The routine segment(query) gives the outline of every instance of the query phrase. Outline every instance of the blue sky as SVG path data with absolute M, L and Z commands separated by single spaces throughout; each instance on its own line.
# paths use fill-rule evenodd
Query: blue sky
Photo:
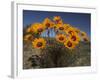
M 50 17 L 48 18 L 53 19 L 54 16 L 61 16 L 62 19 L 64 23 L 67 23 L 78 28 L 83 31 L 85 31 L 88 35 L 89 37 L 90 35 L 91 30 L 90 32 L 91 28 L 91 14 L 87 13 L 76 13 L 62 12 L 55 12 L 41 11 L 35 11 L 31 10 L 33 11 L 29 10 L 23 10 L 23 23 L 24 27 L 25 27 L 30 24 L 38 22 L 41 22 L 45 19 L 43 18 Z

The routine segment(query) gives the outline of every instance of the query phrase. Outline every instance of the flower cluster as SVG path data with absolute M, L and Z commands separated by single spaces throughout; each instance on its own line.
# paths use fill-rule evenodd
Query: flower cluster
M 32 34 L 27 34 L 24 36 L 24 40 L 27 41 L 31 40 L 32 42 L 32 46 L 35 48 L 41 49 L 46 47 L 47 42 L 46 39 L 45 39 L 41 37 L 34 37 L 34 33 L 35 34 L 41 35 L 44 31 L 47 31 L 48 35 L 49 38 L 49 35 L 50 31 L 48 30 L 54 29 L 55 33 L 56 33 L 55 38 L 57 42 L 58 40 L 58 42 L 63 44 L 66 48 L 70 49 L 74 49 L 79 43 L 81 41 L 89 41 L 89 39 L 86 33 L 73 26 L 69 25 L 71 24 L 65 23 L 64 23 L 60 16 L 54 16 L 53 20 L 49 19 L 50 18 L 46 18 L 42 21 L 44 22 L 31 24 L 31 26 L 26 29 L 26 33 L 30 33 Z

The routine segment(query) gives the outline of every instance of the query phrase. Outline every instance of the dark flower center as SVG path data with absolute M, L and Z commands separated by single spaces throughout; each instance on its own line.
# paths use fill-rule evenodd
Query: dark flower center
M 60 37 L 59 40 L 64 40 L 64 37 Z
M 68 47 L 71 47 L 72 45 L 72 43 L 70 41 L 67 43 Z
M 38 32 L 42 32 L 43 30 L 44 29 L 40 28 L 39 27 Z
M 64 30 L 64 28 L 63 27 L 59 27 L 60 30 Z
M 84 33 L 81 33 L 81 36 L 84 36 Z
M 74 32 L 72 31 L 67 32 L 70 34 L 71 34 Z
M 46 26 L 49 27 L 50 27 L 50 23 L 46 23 Z
M 87 38 L 82 39 L 85 41 L 88 41 Z
M 44 44 L 42 42 L 38 42 L 37 45 L 39 47 L 40 47 Z
M 76 41 L 76 37 L 74 36 L 73 35 L 71 39 L 74 41 Z
M 78 31 L 75 32 L 78 33 Z
M 59 19 L 55 21 L 57 22 L 58 24 L 60 20 L 61 19 Z
M 29 40 L 32 40 L 33 38 L 33 36 L 31 36 L 30 35 Z

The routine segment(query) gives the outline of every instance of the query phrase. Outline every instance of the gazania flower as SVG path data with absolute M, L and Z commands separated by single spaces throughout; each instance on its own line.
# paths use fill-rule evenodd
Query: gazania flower
M 34 36 L 33 38 L 32 34 L 28 34 L 24 36 L 24 40 L 26 41 L 30 41 L 33 40 Z
M 63 21 L 61 19 L 60 21 L 55 24 L 63 24 Z
M 56 27 L 56 29 L 63 31 L 65 30 L 65 27 L 61 24 L 57 24 Z
M 46 41 L 42 38 L 37 38 L 39 39 L 36 38 L 32 43 L 33 47 L 38 49 L 45 48 L 46 44 Z
M 86 42 L 90 41 L 88 40 L 90 39 L 86 36 L 82 37 L 82 40 Z
M 63 25 L 65 28 L 66 31 L 69 27 L 70 29 L 70 25 L 68 24 L 63 24 Z
M 56 35 L 56 40 L 63 43 L 64 42 L 66 41 L 66 36 L 63 34 L 60 34 Z
M 73 29 L 75 28 L 69 27 L 66 31 L 65 29 L 65 33 L 71 35 L 72 35 L 76 34 L 75 30 Z
M 64 26 L 63 22 L 56 24 L 56 29 L 63 31 L 64 31 L 66 27 Z
M 80 34 L 82 37 L 87 36 L 87 34 L 85 32 L 81 31 Z
M 54 22 L 51 22 L 51 28 L 54 28 L 56 26 Z
M 33 27 L 29 27 L 29 29 L 28 27 L 26 31 L 27 33 L 32 32 L 33 34 L 34 30 L 31 28 Z
M 49 18 L 45 18 L 43 22 L 43 26 L 46 28 L 52 28 L 53 27 L 53 23 Z
M 69 49 L 74 49 L 76 45 L 69 39 L 67 39 L 64 43 L 65 47 Z
M 79 38 L 78 34 L 73 34 L 75 35 L 70 35 L 70 37 L 69 37 L 72 42 L 76 44 L 78 44 L 80 40 L 80 36 Z
M 80 30 L 79 29 L 74 27 L 75 32 L 78 34 L 80 33 Z
M 31 28 L 29 28 L 31 27 L 27 28 L 26 32 L 29 33 L 27 32 L 31 32 Z
M 89 39 L 86 33 L 82 31 L 81 30 L 80 35 L 82 39 L 82 41 L 86 41 L 84 42 L 89 41 Z
M 61 17 L 59 16 L 54 16 L 54 19 L 53 19 L 56 23 L 60 23 L 58 22 L 61 21 Z
M 40 23 L 35 23 L 31 25 L 31 29 L 36 33 L 40 33 L 43 32 L 44 28 L 42 24 Z

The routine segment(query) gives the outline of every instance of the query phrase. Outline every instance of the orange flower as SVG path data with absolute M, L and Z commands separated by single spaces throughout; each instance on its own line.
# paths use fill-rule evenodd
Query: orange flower
M 51 28 L 54 28 L 56 26 L 54 22 L 51 22 Z
M 89 42 L 89 38 L 87 36 L 83 36 L 85 37 L 82 37 L 82 40 L 86 42 Z
M 85 32 L 81 31 L 80 34 L 82 37 L 87 36 L 87 34 Z
M 39 33 L 43 32 L 44 28 L 42 24 L 40 23 L 35 23 L 31 25 L 31 31 L 32 29 L 35 33 Z
M 63 31 L 65 30 L 65 27 L 62 25 L 56 25 L 56 29 Z
M 30 41 L 33 40 L 34 36 L 33 38 L 32 34 L 28 34 L 24 36 L 24 40 L 26 41 Z
M 53 19 L 56 23 L 60 23 L 58 22 L 61 21 L 61 17 L 59 16 L 54 16 L 54 19 Z
M 33 47 L 38 49 L 42 49 L 45 48 L 46 44 L 46 41 L 42 38 L 37 38 L 39 39 L 36 38 L 32 43 Z
M 79 34 L 80 32 L 80 30 L 79 29 L 74 27 L 75 32 Z
M 65 33 L 71 35 L 72 35 L 76 34 L 75 30 L 73 29 L 75 28 L 69 27 L 66 31 L 65 29 Z
M 74 49 L 76 45 L 69 39 L 67 39 L 66 42 L 64 42 L 65 47 L 69 49 Z
M 43 26 L 46 28 L 52 28 L 54 23 L 48 18 L 45 18 L 43 22 Z
M 69 27 L 70 29 L 70 24 L 65 24 L 63 25 L 65 28 L 66 31 Z
M 56 29 L 63 31 L 64 31 L 66 27 L 64 26 L 62 20 L 61 23 L 56 24 Z
M 29 32 L 34 33 L 34 30 L 31 26 L 27 28 L 26 31 L 27 33 L 31 33 Z
M 70 35 L 70 37 L 69 37 L 72 42 L 76 44 L 78 44 L 80 40 L 80 36 L 79 38 L 78 34 L 73 34 L 75 35 Z
M 63 34 L 60 34 L 56 35 L 56 40 L 63 43 L 64 42 L 66 41 L 66 36 Z
M 86 41 L 84 42 L 89 41 L 89 39 L 86 33 L 82 31 L 80 32 L 80 36 L 82 39 L 82 41 Z

